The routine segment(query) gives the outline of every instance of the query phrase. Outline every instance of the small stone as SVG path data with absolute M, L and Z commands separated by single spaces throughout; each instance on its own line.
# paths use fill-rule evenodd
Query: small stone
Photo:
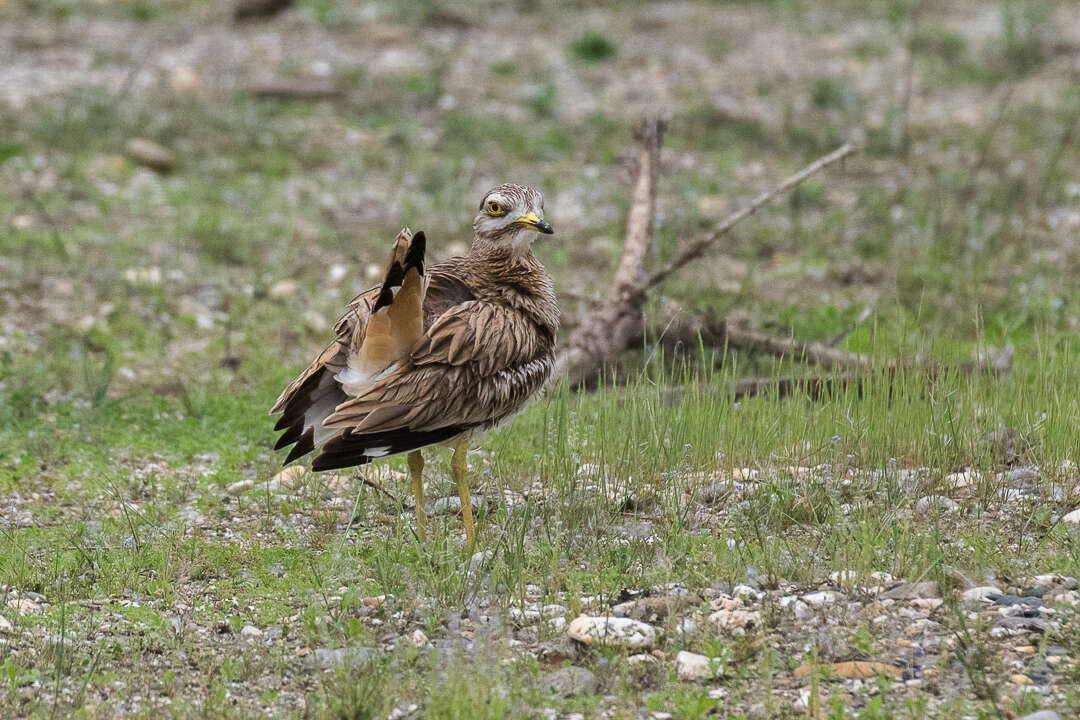
M 632 667 L 639 666 L 651 666 L 656 665 L 659 661 L 655 656 L 645 653 L 637 653 L 639 654 L 630 655 L 627 659 L 628 665 Z
M 409 637 L 409 641 L 415 648 L 426 648 L 429 644 L 429 640 L 426 634 L 420 629 L 416 629 Z
M 35 219 L 32 215 L 24 214 L 14 215 L 11 221 L 11 226 L 17 230 L 27 230 L 33 227 L 35 223 Z
M 418 711 L 420 706 L 416 703 L 407 703 L 394 707 L 387 717 L 387 720 L 405 720 L 414 716 L 414 714 Z
M 1028 714 L 1017 719 L 1018 720 L 1060 720 L 1059 714 L 1051 710 L 1043 710 Z
M 474 574 L 479 573 L 489 568 L 495 556 L 494 550 L 485 550 L 474 553 L 471 557 L 469 564 L 468 572 Z
M 12 623 L 4 616 L 0 615 L 0 633 L 10 634 L 15 632 L 15 629 Z
M 719 629 L 735 635 L 744 635 L 746 630 L 752 628 L 760 623 L 760 611 L 737 610 L 720 610 L 711 614 L 708 620 Z
M 338 648 L 334 649 L 322 648 L 317 648 L 311 656 L 316 666 L 326 669 L 342 664 L 348 666 L 366 663 L 371 661 L 379 654 L 376 649 L 368 647 L 356 647 L 354 648 Z
M 728 610 L 743 609 L 744 605 L 741 599 L 723 596 L 714 599 L 710 601 L 710 606 L 712 610 Z
M 132 160 L 139 164 L 161 173 L 167 173 L 175 169 L 176 163 L 172 152 L 155 142 L 144 138 L 133 138 L 127 142 L 125 148 L 127 153 Z
M 694 634 L 697 630 L 697 622 L 692 618 L 687 617 L 678 621 L 675 628 L 676 633 L 683 636 L 689 636 Z
M 271 285 L 268 291 L 268 296 L 273 299 L 281 299 L 294 294 L 297 290 L 299 286 L 297 281 L 293 279 L 282 279 Z
M 1048 601 L 1054 605 L 1075 606 L 1080 604 L 1080 593 L 1074 590 L 1069 590 L 1051 594 L 1047 596 Z
M 1010 631 L 1015 631 L 1019 632 L 1030 631 L 1044 633 L 1048 631 L 1055 631 L 1056 625 L 1040 618 L 1034 617 L 1012 616 L 1006 616 L 998 619 L 995 624 L 993 630 Z
M 329 268 L 328 276 L 331 282 L 337 283 L 344 279 L 348 272 L 348 267 L 343 264 L 334 264 Z
M 24 596 L 10 601 L 10 606 L 17 610 L 22 614 L 31 614 L 41 612 L 42 609 L 40 604 L 29 598 Z
M 712 689 L 708 692 L 708 696 L 710 699 L 721 700 L 726 698 L 728 693 L 726 689 L 722 687 Z
M 314 333 L 323 333 L 330 327 L 329 323 L 325 315 L 312 309 L 307 309 L 303 314 L 303 320 L 306 327 Z
M 949 474 L 944 479 L 946 486 L 955 489 L 961 489 L 971 487 L 979 483 L 981 479 L 981 475 L 978 471 L 970 470 Z
M 272 492 L 290 491 L 298 488 L 301 484 L 303 476 L 307 473 L 307 469 L 301 465 L 295 465 L 286 468 L 277 473 L 267 484 L 267 489 Z
M 679 679 L 689 681 L 703 679 L 711 676 L 712 672 L 710 658 L 704 655 L 690 652 L 684 650 L 679 652 L 676 658 L 676 668 Z
M 977 586 L 964 591 L 961 596 L 963 602 L 971 604 L 989 601 L 990 596 L 1002 594 L 1000 588 L 993 586 Z
M 240 633 L 241 637 L 248 640 L 262 638 L 264 633 L 258 628 L 249 624 L 243 627 Z
M 895 678 L 901 678 L 902 670 L 896 666 L 879 662 L 867 661 L 848 661 L 830 664 L 831 673 L 846 678 L 872 678 L 882 674 Z M 793 671 L 794 678 L 802 678 L 810 676 L 814 670 L 813 666 L 803 665 Z
M 254 487 L 254 481 L 247 479 L 232 483 L 226 487 L 226 491 L 229 495 L 238 496 L 251 489 Z
M 1070 576 L 1064 576 L 1057 573 L 1048 573 L 1044 574 L 1036 575 L 1033 579 L 1036 584 L 1044 586 L 1059 587 L 1068 590 L 1076 588 L 1078 584 L 1078 579 Z
M 648 624 L 628 618 L 593 616 L 583 615 L 574 619 L 567 628 L 567 636 L 584 644 L 608 645 L 631 648 L 651 648 L 656 642 L 656 630 Z
M 881 595 L 881 599 L 885 599 L 906 600 L 918 598 L 941 598 L 939 587 L 937 581 L 924 581 L 926 582 L 908 583 L 903 583 L 888 590 Z
M 1032 679 L 1025 675 L 1019 673 L 1011 675 L 1009 679 L 1011 683 L 1019 685 L 1028 685 L 1033 683 Z
M 1002 480 L 1012 487 L 1031 488 L 1037 485 L 1041 477 L 1038 468 L 1032 467 L 1022 467 L 1009 470 L 1003 474 Z
M 697 600 L 694 596 L 685 594 L 681 595 L 671 595 L 643 598 L 638 602 L 646 618 L 650 620 L 662 620 L 677 611 Z
M 461 508 L 461 501 L 459 496 L 450 496 L 437 499 L 433 504 L 432 511 L 435 514 L 456 514 L 460 512 Z M 477 501 L 475 497 L 470 497 L 470 503 L 475 511 L 477 508 Z
M 911 604 L 916 607 L 931 612 L 941 606 L 944 601 L 940 598 L 916 598 L 911 601 Z
M 571 640 L 564 635 L 560 635 L 553 641 L 542 642 L 535 648 L 535 654 L 540 661 L 548 665 L 552 665 L 564 662 L 568 660 L 572 660 L 578 656 L 578 646 Z
M 931 495 L 919 499 L 916 503 L 914 510 L 915 516 L 922 519 L 927 519 L 932 518 L 938 515 L 956 512 L 960 509 L 960 505 L 950 498 L 943 496 Z
M 1080 508 L 1077 508 L 1068 513 L 1061 518 L 1064 523 L 1076 525 L 1080 525 Z
M 995 594 L 987 597 L 993 604 L 1006 607 L 1019 606 L 1041 606 L 1042 602 L 1041 598 L 1035 597 L 1024 597 L 1008 594 Z
M 597 686 L 597 677 L 588 669 L 576 666 L 567 666 L 548 673 L 543 680 L 543 687 L 553 693 L 564 698 L 595 694 Z
M 549 604 L 541 607 L 541 615 L 546 618 L 564 617 L 566 613 L 565 606 L 558 604 Z
M 747 599 L 754 600 L 758 600 L 762 598 L 763 594 L 752 586 L 745 584 L 739 584 L 734 587 L 731 593 L 733 597 L 743 601 Z
M 515 608 L 509 608 L 508 614 L 510 619 L 521 625 L 528 624 L 534 622 L 540 618 L 540 612 L 533 608 Z
M 198 91 L 201 85 L 201 81 L 197 72 L 189 66 L 183 66 L 173 71 L 171 79 L 171 84 L 172 88 L 176 93 L 189 95 L 194 94 Z
M 820 608 L 829 605 L 835 604 L 842 596 L 838 593 L 830 591 L 819 591 L 802 596 L 802 600 L 812 607 Z

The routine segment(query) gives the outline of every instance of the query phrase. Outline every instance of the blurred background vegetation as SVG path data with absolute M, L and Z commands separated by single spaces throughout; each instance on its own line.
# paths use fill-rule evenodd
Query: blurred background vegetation
M 4 360 L 58 393 L 77 391 L 99 403 L 109 391 L 192 382 L 222 368 L 250 375 L 301 363 L 321 340 L 342 302 L 373 283 L 388 241 L 403 223 L 427 230 L 436 259 L 465 251 L 476 198 L 493 183 L 514 180 L 542 187 L 557 237 L 538 251 L 555 274 L 568 321 L 608 285 L 620 248 L 633 123 L 646 111 L 662 109 L 670 116 L 654 251 L 660 259 L 796 167 L 852 137 L 865 145 L 865 154 L 807 184 L 737 232 L 721 250 L 669 281 L 650 309 L 655 313 L 710 311 L 736 321 L 816 341 L 838 337 L 869 309 L 872 318 L 842 340 L 841 347 L 869 349 L 874 335 L 968 357 L 972 340 L 1029 345 L 1037 331 L 1072 332 L 1080 312 L 1074 277 L 1080 228 L 1080 154 L 1074 141 L 1080 116 L 1080 6 L 1051 0 L 932 0 L 705 2 L 462 3 L 302 0 L 274 17 L 235 23 L 228 6 L 195 2 L 28 0 L 0 4 L 0 299 Z

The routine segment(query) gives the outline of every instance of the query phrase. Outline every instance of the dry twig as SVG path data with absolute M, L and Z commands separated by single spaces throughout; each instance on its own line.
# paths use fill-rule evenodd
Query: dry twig
M 738 224 L 781 195 L 793 189 L 821 170 L 855 153 L 858 149 L 850 142 L 815 161 L 773 188 L 760 194 L 748 205 L 726 217 L 707 235 L 684 248 L 677 257 L 662 268 L 649 276 L 646 282 L 646 287 L 653 287 L 693 260 L 699 258 L 716 242 Z
M 248 90 L 253 96 L 263 99 L 273 99 L 291 101 L 317 101 L 334 99 L 343 96 L 343 91 L 332 78 L 305 78 L 296 80 L 288 79 L 280 79 L 250 86 Z
M 644 260 L 652 234 L 661 144 L 666 122 L 659 118 L 650 118 L 642 122 L 635 134 L 639 143 L 636 173 L 624 240 L 624 250 L 608 298 L 594 305 L 570 335 L 568 348 L 559 358 L 559 369 L 566 370 L 571 385 L 578 386 L 593 380 L 600 369 L 611 364 L 626 347 L 630 337 L 639 332 L 643 322 L 641 315 L 644 302 L 647 276 L 644 269 Z
M 567 348 L 559 358 L 559 371 L 565 373 L 572 386 L 582 386 L 594 382 L 599 372 L 613 365 L 619 354 L 639 340 L 644 328 L 643 308 L 648 291 L 703 254 L 739 223 L 779 196 L 791 190 L 819 171 L 855 153 L 857 149 L 850 142 L 815 161 L 770 190 L 762 193 L 746 206 L 726 217 L 709 233 L 685 247 L 673 260 L 657 271 L 650 273 L 644 269 L 654 214 L 657 176 L 664 125 L 662 120 L 650 119 L 643 122 L 637 133 L 639 148 L 637 170 L 628 217 L 623 252 L 611 291 L 605 299 L 596 302 L 571 333 Z

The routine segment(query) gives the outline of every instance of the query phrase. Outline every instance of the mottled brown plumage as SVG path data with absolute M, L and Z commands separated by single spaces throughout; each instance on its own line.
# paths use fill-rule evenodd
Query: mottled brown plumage
M 336 338 L 282 394 L 270 412 L 282 414 L 275 429 L 285 430 L 276 447 L 294 446 L 285 463 L 320 449 L 311 466 L 317 471 L 365 464 L 376 458 L 447 442 L 493 426 L 521 409 L 547 382 L 553 370 L 559 314 L 550 276 L 531 251 L 533 232 L 552 233 L 542 218 L 542 195 L 521 185 L 501 185 L 486 193 L 474 222 L 474 237 L 469 256 L 452 258 L 427 269 L 423 267 L 425 235 L 402 229 L 395 242 L 382 286 L 354 297 L 335 327 Z

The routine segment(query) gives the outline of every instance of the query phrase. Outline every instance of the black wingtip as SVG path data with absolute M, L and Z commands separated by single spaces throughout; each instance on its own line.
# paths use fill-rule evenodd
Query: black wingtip
M 279 438 L 274 447 L 275 450 L 279 450 L 301 439 L 304 426 L 303 416 L 293 423 L 283 435 Z
M 394 297 L 393 288 L 401 286 L 404 281 L 405 269 L 400 262 L 395 261 L 388 270 L 383 284 L 379 294 L 372 308 L 371 312 L 373 313 L 385 306 L 389 306 L 392 302 Z
M 321 454 L 312 461 L 312 471 L 316 472 L 360 466 L 368 464 L 375 459 L 368 456 L 358 456 L 352 455 L 344 456 L 336 454 Z
M 423 231 L 419 231 L 414 234 L 404 259 L 404 267 L 406 270 L 412 267 L 416 267 L 418 271 L 422 276 L 424 267 L 424 259 L 426 248 L 426 238 Z
M 298 458 L 310 452 L 314 449 L 313 428 L 309 428 L 300 438 L 287 457 L 283 464 L 287 465 Z

